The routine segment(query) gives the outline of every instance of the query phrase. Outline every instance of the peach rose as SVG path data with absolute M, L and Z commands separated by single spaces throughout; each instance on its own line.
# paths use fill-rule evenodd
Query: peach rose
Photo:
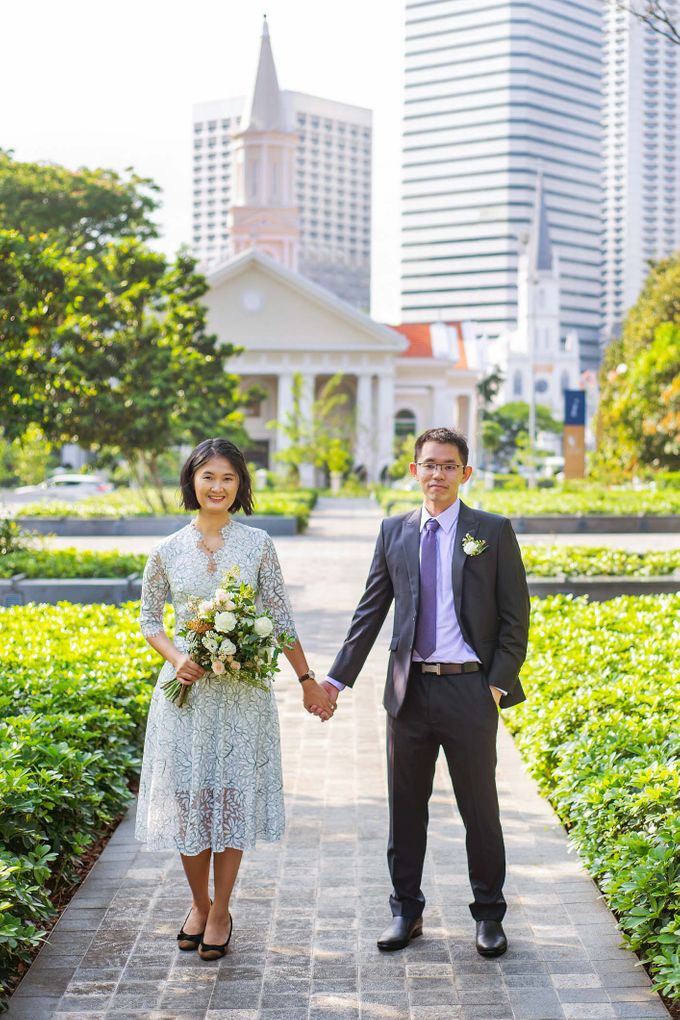
M 212 664 L 212 671 L 217 675 L 222 675 L 225 671 L 225 667 L 223 662 L 219 660 L 215 660 Z

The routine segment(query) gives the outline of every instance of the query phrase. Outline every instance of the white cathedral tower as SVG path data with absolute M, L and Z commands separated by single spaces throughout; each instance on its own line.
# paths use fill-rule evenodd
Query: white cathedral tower
M 248 249 L 256 248 L 294 272 L 298 270 L 298 211 L 294 200 L 296 133 L 288 129 L 273 58 L 267 22 L 265 17 L 257 73 L 252 94 L 247 103 L 241 123 L 233 137 L 234 180 L 233 203 L 229 209 L 228 220 L 232 257 Z
M 496 400 L 498 404 L 515 401 L 529 402 L 532 383 L 535 389 L 536 402 L 550 407 L 554 417 L 562 421 L 564 406 L 563 390 L 579 387 L 578 335 L 575 331 L 562 336 L 560 319 L 561 291 L 559 259 L 551 244 L 548 217 L 541 173 L 537 176 L 532 224 L 519 258 L 518 273 L 518 317 L 516 329 L 498 337 L 496 362 L 505 378 Z

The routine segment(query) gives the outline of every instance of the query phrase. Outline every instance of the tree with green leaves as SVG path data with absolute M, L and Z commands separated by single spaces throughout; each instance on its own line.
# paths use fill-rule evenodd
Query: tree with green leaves
M 508 402 L 493 410 L 484 410 L 481 426 L 482 446 L 504 466 L 514 466 L 525 462 L 532 452 L 528 451 L 529 433 L 529 404 L 522 401 Z M 564 426 L 553 417 L 549 407 L 538 404 L 536 408 L 536 432 L 549 432 L 560 435 Z
M 139 176 L 130 168 L 122 174 L 112 170 L 83 168 L 73 171 L 52 163 L 22 162 L 14 160 L 11 152 L 0 149 L 0 222 L 4 229 L 15 230 L 26 238 L 47 233 L 63 249 L 76 248 L 82 252 L 94 253 L 113 239 L 127 237 L 145 241 L 158 236 L 158 230 L 152 216 L 159 206 L 159 188 L 152 180 Z
M 606 350 L 600 375 L 600 396 L 597 427 L 598 446 L 594 461 L 595 470 L 610 477 L 625 476 L 645 469 L 680 470 L 680 451 L 678 443 L 678 392 L 680 385 L 680 255 L 675 254 L 652 265 L 638 300 L 628 313 L 619 339 L 610 344 Z
M 306 415 L 303 405 L 303 377 L 299 372 L 293 375 L 291 409 L 281 421 L 271 421 L 270 426 L 281 430 L 287 441 L 286 446 L 275 455 L 278 462 L 286 465 L 290 474 L 296 479 L 299 475 L 299 468 L 304 464 L 312 464 L 329 472 L 346 472 L 351 465 L 354 436 L 354 417 L 347 409 L 348 395 L 343 389 L 344 376 L 339 373 L 330 378 L 323 386 L 311 407 L 311 414 Z

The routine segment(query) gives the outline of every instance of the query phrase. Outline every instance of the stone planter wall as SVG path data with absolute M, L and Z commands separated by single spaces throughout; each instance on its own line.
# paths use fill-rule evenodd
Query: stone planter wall
M 110 603 L 118 605 L 127 601 L 139 599 L 141 592 L 141 577 L 135 574 L 123 579 L 26 579 L 22 574 L 7 580 L 0 579 L 0 606 L 21 605 L 32 602 L 53 604 L 62 601 L 86 604 L 93 603 Z M 646 578 L 625 577 L 529 578 L 529 590 L 531 595 L 541 597 L 562 593 L 585 595 L 591 600 L 602 601 L 622 595 L 656 594 L 680 591 L 680 575 L 675 574 L 670 576 Z
M 151 516 L 112 518 L 93 518 L 85 519 L 66 517 L 17 517 L 17 522 L 25 529 L 44 534 L 50 534 L 66 537 L 89 537 L 112 536 L 141 537 L 145 536 L 164 537 L 172 534 L 189 523 L 190 517 L 183 515 Z M 291 516 L 261 515 L 253 515 L 249 517 L 239 516 L 233 518 L 249 526 L 260 528 L 275 536 L 288 536 L 297 534 L 297 519 Z

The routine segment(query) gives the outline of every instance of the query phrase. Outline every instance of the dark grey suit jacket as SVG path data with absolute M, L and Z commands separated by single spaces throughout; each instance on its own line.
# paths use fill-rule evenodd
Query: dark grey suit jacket
M 468 508 L 461 500 L 452 566 L 454 603 L 463 638 L 476 652 L 488 683 L 509 692 L 499 701 L 502 709 L 526 700 L 518 675 L 526 654 L 529 623 L 529 599 L 525 573 L 517 540 L 509 520 L 501 516 Z M 355 612 L 343 645 L 329 671 L 331 677 L 349 686 L 353 685 L 380 630 L 391 604 L 395 600 L 394 624 L 383 704 L 390 715 L 397 716 L 405 698 L 411 662 L 419 603 L 420 506 L 414 511 L 385 519 L 382 523 L 364 593 Z M 466 533 L 487 543 L 485 550 L 477 556 L 466 555 L 461 544 Z

